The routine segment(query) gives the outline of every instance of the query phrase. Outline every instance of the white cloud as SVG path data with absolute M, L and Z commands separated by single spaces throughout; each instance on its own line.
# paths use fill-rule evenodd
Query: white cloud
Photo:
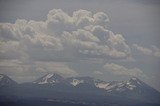
M 94 20 L 95 24 L 103 26 L 106 26 L 107 24 L 108 21 L 109 23 L 109 18 L 108 17 L 105 13 L 101 12 L 97 12 L 99 13 L 94 14 L 93 18 L 94 16 Z
M 20 58 L 22 54 L 21 55 L 21 50 L 19 42 L 15 41 L 6 41 L 8 42 L 4 41 L 0 41 L 0 59 L 19 59 Z
M 56 71 L 53 68 L 53 63 L 48 62 L 62 62 L 70 61 L 87 59 L 91 58 L 110 59 L 124 59 L 131 58 L 131 53 L 130 48 L 126 42 L 125 38 L 119 34 L 115 34 L 107 28 L 109 20 L 108 15 L 102 12 L 92 13 L 91 11 L 83 10 L 73 11 L 73 15 L 69 15 L 65 12 L 60 9 L 54 9 L 49 12 L 45 21 L 36 21 L 32 20 L 28 21 L 24 19 L 17 19 L 14 24 L 8 23 L 0 23 L 0 59 L 6 59 L 10 60 L 15 59 L 19 60 L 23 66 L 18 70 L 25 70 L 33 74 L 34 69 L 42 72 L 46 70 L 50 72 L 60 72 L 68 74 L 74 75 L 79 74 L 75 72 L 77 71 L 71 69 L 65 64 L 62 65 L 61 68 Z M 157 53 L 154 55 L 158 55 Z
M 34 78 L 36 78 L 42 75 L 42 74 L 51 73 L 58 73 L 63 76 L 66 77 L 77 76 L 78 74 L 77 72 L 67 66 L 65 62 L 42 62 L 38 61 L 31 64 L 23 64 L 21 61 L 17 60 L 2 60 L 1 59 L 0 64 L 1 73 L 7 74 L 8 75 L 16 80 L 21 81 L 19 82 L 28 81 L 32 81 L 36 79 Z
M 58 56 L 55 54 L 62 54 L 57 52 L 68 52 L 70 52 L 65 54 L 71 54 L 72 57 L 74 53 L 75 54 L 79 54 L 79 53 L 83 54 L 99 56 L 105 57 L 122 58 L 126 58 L 130 52 L 129 47 L 125 42 L 125 40 L 122 35 L 116 34 L 115 34 L 111 31 L 107 30 L 105 26 L 106 26 L 109 21 L 109 20 L 108 16 L 104 13 L 102 12 L 98 12 L 94 14 L 90 11 L 84 10 L 79 10 L 74 12 L 72 16 L 70 16 L 66 13 L 60 9 L 54 9 L 50 11 L 49 12 L 47 16 L 47 20 L 43 21 L 27 21 L 24 19 L 17 19 L 17 21 L 13 24 L 5 23 L 1 23 L 0 34 L 0 38 L 5 41 L 16 40 L 22 44 L 20 45 L 24 47 L 28 50 L 23 51 L 26 52 L 30 57 L 34 58 L 36 55 L 36 59 L 39 58 L 47 58 L 47 57 L 51 59 Z M 45 55 L 46 53 L 47 55 L 46 57 Z M 44 59 L 39 59 L 42 60 Z
M 70 15 L 60 9 L 54 9 L 49 12 L 45 21 L 36 21 L 32 20 L 28 21 L 24 19 L 17 19 L 14 24 L 8 23 L 0 23 L 0 60 L 4 60 L 7 59 L 9 64 L 12 64 L 8 61 L 18 60 L 21 63 L 15 63 L 14 66 L 15 70 L 19 70 L 19 72 L 25 73 L 29 75 L 29 73 L 33 73 L 37 74 L 37 72 L 57 72 L 63 74 L 67 76 L 78 75 L 76 71 L 72 69 L 66 64 L 64 62 L 81 60 L 85 59 L 85 60 L 93 58 L 105 60 L 109 59 L 122 60 L 133 60 L 131 52 L 133 52 L 127 43 L 125 38 L 120 34 L 116 34 L 109 30 L 107 27 L 109 20 L 108 15 L 102 12 L 92 13 L 91 11 L 83 10 L 74 11 L 72 16 Z M 142 71 L 137 68 L 129 69 L 123 66 L 118 65 L 113 63 L 109 64 L 103 65 L 103 69 L 116 75 L 142 76 L 144 75 Z M 151 56 L 160 57 L 160 49 L 154 45 L 150 48 L 146 48 L 135 44 L 132 45 L 132 50 L 147 55 Z M 95 71 L 94 74 L 101 74 L 104 72 L 99 71 Z M 4 66 L 7 70 L 11 70 L 10 66 Z M 62 64 L 57 69 L 58 64 Z
M 35 63 L 37 68 L 35 69 L 39 72 L 40 70 L 43 74 L 44 73 L 50 72 L 48 73 L 55 73 L 53 72 L 58 73 L 66 77 L 76 76 L 79 74 L 77 72 L 69 68 L 68 65 L 67 65 L 63 62 L 37 62 Z
M 138 69 L 139 68 L 134 68 L 130 69 L 120 65 L 113 63 L 108 63 L 103 66 L 104 70 L 105 71 L 109 72 L 115 75 L 122 75 L 129 76 L 144 77 L 145 76 L 142 70 Z
M 99 39 L 100 39 L 101 43 L 106 43 L 106 40 L 109 39 L 109 31 L 103 27 L 98 25 L 99 26 L 90 26 L 90 29 L 87 30 L 92 30 L 91 31 L 93 34 L 94 35 Z M 87 29 L 87 27 L 85 28 Z M 89 27 L 88 26 L 88 28 L 89 28 Z
M 159 48 L 154 45 L 152 47 L 153 55 L 157 57 L 160 57 L 160 48 Z
M 4 23 L 6 24 L 0 23 L 0 38 L 3 40 L 17 40 L 18 39 L 18 35 L 14 32 L 15 30 L 14 25 L 9 23 Z
M 160 49 L 154 45 L 151 46 L 151 48 L 148 48 L 140 46 L 136 44 L 133 44 L 133 49 L 137 52 L 147 55 L 151 56 L 160 57 Z
M 137 44 L 133 44 L 133 47 L 140 52 L 147 55 L 151 55 L 152 54 L 152 50 L 149 49 L 138 45 Z

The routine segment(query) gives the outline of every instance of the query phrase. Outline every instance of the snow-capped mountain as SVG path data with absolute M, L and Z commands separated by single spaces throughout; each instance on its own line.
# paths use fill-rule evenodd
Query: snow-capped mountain
M 76 86 L 82 83 L 84 83 L 84 80 L 82 79 L 71 77 L 73 78 L 70 78 L 67 80 L 71 85 Z
M 33 82 L 18 84 L 7 76 L 2 74 L 0 74 L 0 100 L 5 97 L 6 98 L 10 97 L 10 99 L 14 99 L 11 97 L 24 98 L 39 98 L 44 99 L 44 98 L 52 100 L 60 101 L 63 100 L 73 102 L 78 101 L 79 103 L 79 100 L 83 102 L 86 101 L 90 101 L 94 102 L 96 101 L 99 103 L 110 103 L 110 101 L 114 103 L 126 103 L 123 101 L 129 101 L 133 103 L 137 106 L 135 102 L 135 101 L 147 103 L 159 103 L 160 99 L 160 93 L 156 90 L 137 78 L 133 77 L 131 78 L 127 81 L 114 81 L 108 82 L 93 78 L 94 77 L 76 77 L 64 78 L 61 76 L 55 73 L 51 74 L 47 74 L 44 76 Z M 12 84 L 16 84 L 15 86 L 11 86 L 7 87 L 4 85 L 14 85 Z M 127 105 L 125 106 L 129 106 L 131 105 Z
M 17 84 L 17 83 L 7 76 L 3 74 L 0 74 L 0 87 L 5 86 L 9 86 Z
M 68 78 L 66 79 L 67 83 L 71 84 L 73 86 L 78 86 L 82 84 L 88 84 L 89 85 L 94 84 L 94 78 L 90 77 L 70 77 L 72 78 Z
M 88 86 L 94 86 L 95 88 L 102 89 L 108 92 L 115 91 L 121 91 L 119 92 L 126 90 L 124 89 L 128 89 L 132 90 L 135 86 L 136 88 L 136 85 L 133 85 L 137 83 L 133 81 L 132 80 L 119 82 L 117 81 L 108 82 L 97 79 L 95 79 L 91 77 L 72 77 L 65 80 L 67 80 L 67 84 L 68 83 L 75 87 L 79 87 L 83 85 L 83 87 Z M 134 84 L 130 83 L 133 82 L 134 82 Z
M 47 74 L 44 76 L 33 82 L 33 83 L 40 84 L 52 84 L 59 83 L 65 79 L 61 76 L 55 73 L 51 74 Z
M 99 81 L 97 82 L 96 80 L 95 85 L 96 87 L 102 89 L 109 91 L 112 91 L 110 90 L 116 86 L 118 82 L 115 81 L 111 82 Z
M 107 89 L 105 88 L 111 84 L 108 82 L 103 81 L 98 79 L 96 79 L 92 77 L 73 77 L 66 79 L 68 84 L 72 85 L 73 87 L 80 88 L 88 88 L 86 87 L 90 88 L 94 89 L 92 88 L 97 89 Z
M 42 84 L 54 85 L 56 86 L 57 84 L 61 84 L 62 87 L 62 85 L 66 87 L 68 86 L 66 85 L 72 86 L 74 88 L 78 88 L 82 89 L 83 88 L 100 89 L 105 91 L 109 93 L 120 93 L 129 92 L 133 92 L 135 91 L 140 92 L 141 89 L 146 88 L 149 86 L 143 82 L 142 81 L 135 77 L 133 77 L 126 81 L 112 81 L 108 82 L 100 80 L 101 79 L 96 79 L 92 77 L 76 77 L 64 78 L 58 74 L 54 73 L 50 74 L 47 74 L 44 76 L 33 82 L 35 84 L 44 85 Z
M 102 87 L 106 90 L 108 91 L 106 92 L 124 92 L 130 90 L 131 91 L 136 89 L 140 87 L 141 86 L 146 85 L 146 84 L 137 78 L 135 77 L 131 77 L 133 78 L 129 78 L 131 79 L 127 81 L 115 82 L 113 82 L 103 83 L 107 86 Z
M 32 84 L 37 85 L 43 85 L 41 86 L 42 88 L 44 84 L 45 86 L 43 87 L 49 86 L 56 90 L 56 89 L 61 90 L 72 91 L 73 89 L 79 91 L 83 92 L 85 90 L 93 91 L 100 92 L 98 91 L 103 91 L 107 94 L 114 94 L 131 95 L 135 94 L 139 95 L 140 93 L 149 95 L 152 93 L 156 94 L 158 91 L 146 84 L 142 81 L 135 77 L 133 77 L 126 81 L 112 81 L 108 82 L 100 80 L 101 79 L 96 79 L 92 77 L 76 77 L 64 78 L 58 74 L 54 73 L 50 74 L 47 74 L 42 77 L 31 83 L 25 83 L 20 85 L 25 86 L 32 86 Z M 7 76 L 2 74 L 0 74 L 0 87 L 3 86 L 13 85 L 17 84 L 17 83 Z

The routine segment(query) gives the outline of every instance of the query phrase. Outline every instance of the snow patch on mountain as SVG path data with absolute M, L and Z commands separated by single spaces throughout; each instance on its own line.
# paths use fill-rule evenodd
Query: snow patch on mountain
M 117 86 L 115 85 L 117 84 L 109 84 L 105 89 L 105 90 L 109 90 Z
M 84 83 L 84 80 L 73 79 L 71 83 L 71 85 L 76 86 L 81 83 Z
M 51 83 L 52 84 L 61 82 L 63 79 L 64 78 L 57 74 L 48 74 L 35 81 L 32 83 L 41 84 L 46 84 Z
M 48 83 L 48 79 L 52 77 L 53 75 L 54 74 L 49 74 L 41 80 L 43 81 L 38 83 L 39 84 L 44 84 Z M 53 80 L 49 83 L 54 83 L 56 81 Z
M 107 86 L 109 86 L 109 83 L 101 82 L 103 83 L 95 83 L 95 85 L 97 88 L 106 89 Z
M 123 92 L 127 90 L 130 90 L 131 91 L 135 89 L 143 84 L 139 79 L 134 77 L 135 78 L 132 78 L 128 81 L 124 81 L 115 83 L 111 83 L 103 89 L 107 90 L 107 92 L 112 92 L 116 91 L 119 92 Z
M 139 78 L 133 77 L 131 78 L 127 81 L 113 81 L 107 82 L 97 79 L 95 79 L 91 77 L 74 77 L 66 78 L 66 79 L 57 74 L 53 73 L 55 74 L 48 74 L 35 81 L 34 83 L 39 84 L 53 84 L 51 85 L 59 83 L 67 85 L 70 85 L 74 87 L 86 87 L 91 86 L 96 88 L 105 90 L 105 91 L 110 93 L 114 92 L 118 93 L 128 91 L 133 91 L 139 87 L 144 85 L 143 82 L 138 79 Z

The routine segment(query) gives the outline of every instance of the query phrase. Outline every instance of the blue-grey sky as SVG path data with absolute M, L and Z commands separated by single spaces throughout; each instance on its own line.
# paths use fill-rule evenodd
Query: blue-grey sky
M 159 42 L 160 34 L 160 24 L 159 20 L 160 16 L 160 0 L 0 0 L 0 72 L 8 75 L 18 82 L 31 81 L 46 73 L 58 72 L 64 76 L 75 76 L 80 75 L 91 76 L 106 80 L 124 80 L 131 76 L 135 76 L 139 78 L 159 90 L 160 90 L 160 82 L 159 84 L 160 76 L 160 40 Z

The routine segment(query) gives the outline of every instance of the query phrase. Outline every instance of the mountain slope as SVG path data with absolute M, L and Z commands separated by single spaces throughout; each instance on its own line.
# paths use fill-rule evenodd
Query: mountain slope
M 118 95 L 124 97 L 131 98 L 143 101 L 154 102 L 159 102 L 160 98 L 160 92 L 159 92 L 142 81 L 135 77 L 130 78 L 128 81 L 126 81 L 119 82 L 112 84 L 114 85 L 110 85 L 111 87 L 108 86 L 104 89 L 106 89 L 107 93 L 114 95 Z
M 55 88 L 56 88 L 60 90 L 65 88 L 67 90 L 79 89 L 84 90 L 88 90 L 89 88 L 90 92 L 92 90 L 102 91 L 102 90 L 108 94 L 128 95 L 132 96 L 137 95 L 135 96 L 143 95 L 144 97 L 144 93 L 146 95 L 156 94 L 155 95 L 159 94 L 159 92 L 145 83 L 139 79 L 135 77 L 130 78 L 128 81 L 112 81 L 108 82 L 97 79 L 90 77 L 76 77 L 64 78 L 61 76 L 55 73 L 51 73 L 53 74 L 47 74 L 32 83 L 40 85 L 45 85 L 49 86 L 52 85 L 54 89 Z
M 44 76 L 33 82 L 33 83 L 40 84 L 52 84 L 59 83 L 63 80 L 65 79 L 59 75 L 55 73 L 52 74 L 47 74 Z
M 0 101 L 3 100 L 9 101 L 5 99 L 9 97 L 9 100 L 15 100 L 13 101 L 21 100 L 25 101 L 27 98 L 27 100 L 32 98 L 33 99 L 45 101 L 61 102 L 76 103 L 88 103 L 103 104 L 101 105 L 108 104 L 114 104 L 119 105 L 132 106 L 131 104 L 138 106 L 147 106 L 149 104 L 160 104 L 160 93 L 153 88 L 146 84 L 142 81 L 135 77 L 131 78 L 127 81 L 114 81 L 108 82 L 97 79 L 90 77 L 76 77 L 64 78 L 61 76 L 55 73 L 51 74 L 47 74 L 44 76 L 33 82 L 30 82 L 21 84 L 17 84 L 17 86 L 5 87 L 1 88 L 0 93 Z M 0 81 L 2 81 L 3 85 L 7 84 L 11 84 L 9 82 L 16 83 L 13 81 L 8 77 L 4 75 L 0 77 Z M 100 105 L 95 105 L 98 106 L 102 106 Z M 124 102 L 128 101 L 128 103 Z
M 6 75 L 2 74 L 0 74 L 0 87 L 6 86 L 10 86 L 18 84 L 17 83 Z

